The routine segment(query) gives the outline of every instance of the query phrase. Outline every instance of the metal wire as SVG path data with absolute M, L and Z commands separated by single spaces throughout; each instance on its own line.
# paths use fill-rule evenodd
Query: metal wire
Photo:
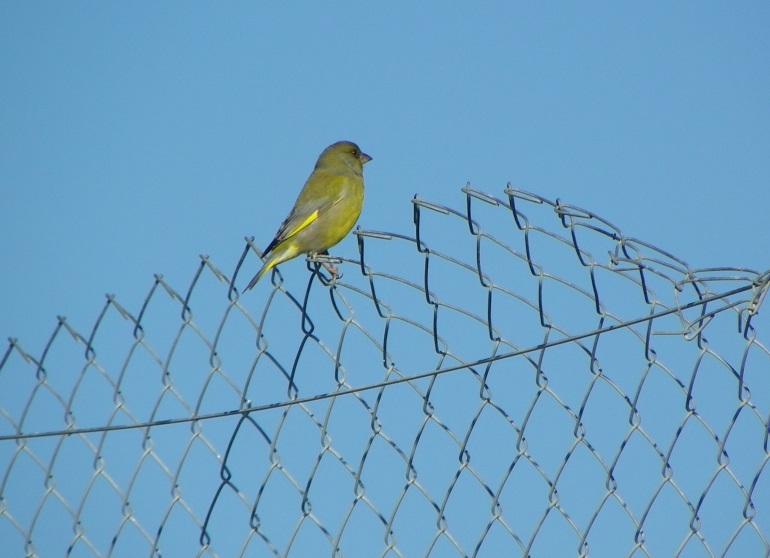
M 275 271 L 244 298 L 238 290 L 240 270 L 253 271 L 259 251 L 249 238 L 231 276 L 203 255 L 187 291 L 177 291 L 158 275 L 136 315 L 109 296 L 90 333 L 81 336 L 62 316 L 39 358 L 12 338 L 0 362 L 0 539 L 7 555 L 53 556 L 770 556 L 770 449 L 770 353 L 760 333 L 768 330 L 759 312 L 770 284 L 770 272 L 731 268 L 691 269 L 685 262 L 620 230 L 592 212 L 507 186 L 502 199 L 467 186 L 463 211 L 414 198 L 414 236 L 357 229 L 358 257 L 336 259 L 345 275 L 326 278 L 319 258 L 308 261 L 309 274 Z

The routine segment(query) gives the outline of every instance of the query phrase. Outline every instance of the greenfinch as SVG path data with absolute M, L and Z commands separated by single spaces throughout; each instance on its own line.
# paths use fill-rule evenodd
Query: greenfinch
M 263 255 L 264 264 L 245 289 L 250 290 L 263 275 L 279 264 L 303 254 L 326 254 L 328 249 L 340 242 L 354 226 L 362 210 L 364 194 L 363 166 L 373 158 L 362 152 L 356 144 L 348 141 L 342 141 L 330 145 L 321 153 L 313 170 L 301 191 L 291 211 L 280 227 L 275 237 L 266 248 Z

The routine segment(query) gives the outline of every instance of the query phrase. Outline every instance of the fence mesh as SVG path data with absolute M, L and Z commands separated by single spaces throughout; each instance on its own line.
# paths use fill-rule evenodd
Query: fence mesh
M 187 290 L 177 290 L 158 275 L 139 311 L 128 310 L 110 295 L 90 332 L 77 332 L 61 317 L 42 355 L 30 355 L 15 338 L 0 357 L 0 545 L 9 556 L 490 556 L 770 556 L 770 357 L 767 318 L 759 313 L 770 275 L 746 269 L 692 269 L 674 256 L 624 233 L 594 213 L 509 187 L 499 199 L 466 186 L 462 211 L 414 198 L 414 236 L 357 229 L 358 257 L 340 259 L 341 278 L 328 278 L 316 260 L 275 271 L 244 297 L 237 289 L 257 267 L 259 251 L 250 238 L 231 276 L 204 255 Z

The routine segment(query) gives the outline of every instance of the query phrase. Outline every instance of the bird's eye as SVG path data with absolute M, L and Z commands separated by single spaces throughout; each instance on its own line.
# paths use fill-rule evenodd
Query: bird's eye
M 356 149 L 355 148 L 352 152 L 352 154 L 355 158 L 359 158 L 360 154 L 358 150 Z

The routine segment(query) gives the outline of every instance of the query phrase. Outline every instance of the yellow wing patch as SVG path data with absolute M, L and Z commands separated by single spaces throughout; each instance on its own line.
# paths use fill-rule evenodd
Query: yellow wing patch
M 285 236 L 288 238 L 295 235 L 313 222 L 318 218 L 319 212 L 318 210 L 315 210 L 301 223 L 292 230 L 287 232 Z

